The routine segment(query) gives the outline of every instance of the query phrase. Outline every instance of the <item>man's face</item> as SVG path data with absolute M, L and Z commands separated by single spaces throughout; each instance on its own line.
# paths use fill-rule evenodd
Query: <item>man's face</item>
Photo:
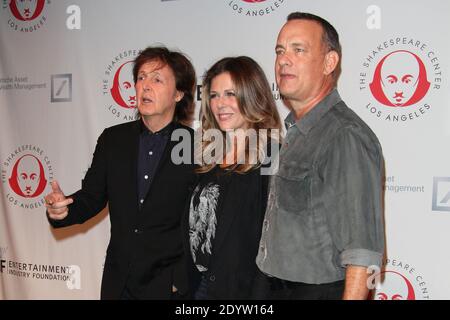
M 316 21 L 300 20 L 291 20 L 286 23 L 281 30 L 278 36 L 276 48 L 276 54 L 275 71 L 277 84 L 282 95 L 290 100 L 296 100 L 302 102 L 307 102 L 318 95 L 321 89 L 326 77 L 324 73 L 325 49 L 322 42 L 322 27 Z
M 143 64 L 139 69 L 135 86 L 137 99 L 137 103 L 140 114 L 144 117 L 150 116 L 155 120 L 161 123 L 166 123 L 171 121 L 174 114 L 176 103 L 182 98 L 183 94 L 176 89 L 176 80 L 173 72 L 167 64 L 163 65 L 158 61 L 153 61 Z
M 32 17 L 34 12 L 35 12 L 37 4 L 37 0 L 16 0 L 17 8 L 23 18 L 28 19 Z
M 128 107 L 132 108 L 136 107 L 136 94 L 134 86 L 133 87 L 132 70 L 133 66 L 131 62 L 124 64 L 120 72 L 119 77 L 119 88 L 120 94 L 123 100 L 127 105 Z
M 400 106 L 406 103 L 412 96 L 416 90 L 419 78 L 419 63 L 413 55 L 407 52 L 395 52 L 386 58 L 381 68 L 381 81 L 383 91 L 385 95 L 392 104 L 396 106 Z
M 17 167 L 17 176 L 18 184 L 21 190 L 26 197 L 30 197 L 35 193 L 41 179 L 40 174 L 40 167 L 38 161 L 32 156 L 26 154 L 20 161 Z

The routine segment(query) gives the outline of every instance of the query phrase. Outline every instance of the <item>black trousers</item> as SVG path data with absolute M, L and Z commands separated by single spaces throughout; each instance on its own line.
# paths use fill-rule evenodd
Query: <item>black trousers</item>
M 345 282 L 344 280 L 330 283 L 320 284 L 310 284 L 298 282 L 293 282 L 272 277 L 270 277 L 259 271 L 254 281 L 254 284 L 252 298 L 259 300 L 341 300 L 343 296 Z
M 208 296 L 207 292 L 208 286 L 208 281 L 205 274 L 206 273 L 202 273 L 201 280 L 194 294 L 194 299 L 197 300 L 208 300 Z

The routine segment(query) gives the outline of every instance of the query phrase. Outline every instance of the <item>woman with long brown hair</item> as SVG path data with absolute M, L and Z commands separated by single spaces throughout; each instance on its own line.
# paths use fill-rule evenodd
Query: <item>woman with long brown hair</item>
M 192 287 L 195 299 L 249 299 L 252 289 L 253 279 L 257 271 L 255 262 L 267 200 L 268 178 L 266 170 L 270 166 L 276 152 L 271 152 L 271 144 L 278 150 L 281 123 L 269 84 L 261 67 L 251 58 L 244 56 L 224 58 L 214 64 L 206 73 L 203 83 L 201 126 L 199 133 L 202 137 L 195 151 L 198 164 L 199 182 L 193 191 L 189 206 L 189 238 L 186 242 L 189 246 L 191 273 L 193 281 Z

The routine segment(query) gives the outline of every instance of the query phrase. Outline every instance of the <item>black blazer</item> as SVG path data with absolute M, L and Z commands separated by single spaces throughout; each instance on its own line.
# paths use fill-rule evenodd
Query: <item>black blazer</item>
M 111 225 L 111 236 L 107 251 L 103 274 L 101 295 L 101 299 L 118 299 L 126 285 L 137 298 L 146 299 L 170 299 L 173 283 L 183 294 L 187 289 L 187 281 L 182 262 L 183 254 L 182 237 L 180 227 L 183 209 L 195 182 L 194 164 L 175 165 L 171 160 L 171 152 L 178 142 L 169 140 L 159 163 L 154 179 L 140 211 L 138 204 L 137 181 L 137 163 L 139 143 L 140 125 L 139 120 L 105 129 L 99 137 L 91 166 L 83 180 L 81 189 L 72 195 L 74 202 L 69 207 L 69 214 L 63 221 L 49 220 L 54 227 L 60 227 L 82 223 L 100 212 L 108 202 Z M 174 129 L 183 128 L 193 137 L 193 129 L 177 124 Z M 193 139 L 191 139 L 191 155 L 193 150 Z
M 221 210 L 209 265 L 206 274 L 208 285 L 208 299 L 250 299 L 253 288 L 253 281 L 257 273 L 256 258 L 258 251 L 264 216 L 267 203 L 269 177 L 260 175 L 260 168 L 244 175 L 234 173 L 229 182 Z M 200 281 L 201 275 L 194 264 L 190 250 L 189 233 L 189 203 L 185 209 L 185 214 L 183 219 L 184 243 L 187 255 L 186 260 L 190 281 L 190 294 L 193 295 Z

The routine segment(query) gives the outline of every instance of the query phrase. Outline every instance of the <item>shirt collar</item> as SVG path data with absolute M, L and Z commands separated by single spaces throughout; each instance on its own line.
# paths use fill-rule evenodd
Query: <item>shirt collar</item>
M 296 121 L 295 114 L 292 110 L 284 120 L 286 128 L 287 129 L 295 125 L 299 129 L 302 134 L 306 135 L 332 107 L 338 103 L 342 100 L 336 88 L 335 88 L 304 116 L 300 120 Z
M 160 130 L 156 132 L 153 132 L 149 129 L 147 127 L 144 123 L 142 119 L 140 121 L 140 131 L 141 135 L 145 134 L 154 135 L 162 135 L 166 136 L 170 135 L 175 127 L 175 123 L 173 121 Z

